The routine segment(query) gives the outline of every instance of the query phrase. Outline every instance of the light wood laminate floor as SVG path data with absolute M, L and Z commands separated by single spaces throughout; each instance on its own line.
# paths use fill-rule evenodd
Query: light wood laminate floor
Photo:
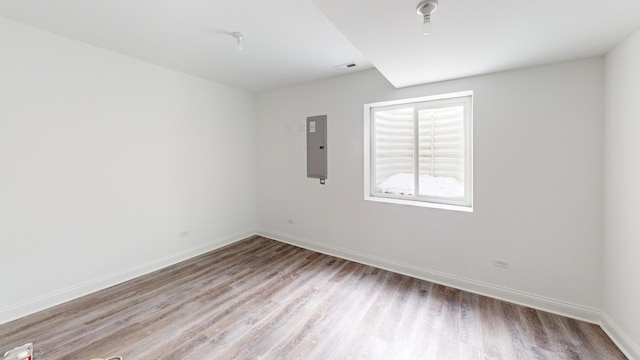
M 561 359 L 625 359 L 623 355 L 598 326 L 443 286 L 318 253 L 260 237 L 254 237 L 133 280 L 4 325 L 0 325 L 0 353 L 33 340 L 35 347 L 35 359 L 87 360 L 94 357 L 123 356 L 124 360 L 235 359 Z

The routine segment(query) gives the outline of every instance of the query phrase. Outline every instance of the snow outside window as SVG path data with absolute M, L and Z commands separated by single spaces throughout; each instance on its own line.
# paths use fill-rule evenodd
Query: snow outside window
M 365 104 L 365 199 L 370 200 L 471 211 L 472 204 L 472 91 L 459 93 L 370 104 Z

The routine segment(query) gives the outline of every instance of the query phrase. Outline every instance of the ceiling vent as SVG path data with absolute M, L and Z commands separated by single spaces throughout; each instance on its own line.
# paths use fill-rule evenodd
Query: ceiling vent
M 349 62 L 351 63 L 347 63 L 340 65 L 335 66 L 336 69 L 339 70 L 344 70 L 351 69 L 356 67 L 356 64 L 353 62 Z

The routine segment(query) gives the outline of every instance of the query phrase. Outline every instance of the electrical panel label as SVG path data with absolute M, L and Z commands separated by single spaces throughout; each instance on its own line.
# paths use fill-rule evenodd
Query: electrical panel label
M 310 121 L 309 124 L 309 132 L 311 133 L 315 133 L 316 131 L 316 122 L 314 121 Z

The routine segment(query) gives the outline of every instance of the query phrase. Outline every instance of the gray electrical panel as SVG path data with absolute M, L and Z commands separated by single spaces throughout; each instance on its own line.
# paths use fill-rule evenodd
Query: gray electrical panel
M 306 128 L 307 138 L 307 178 L 319 178 L 322 185 L 327 177 L 327 115 L 322 115 L 318 116 L 307 117 L 307 124 Z

